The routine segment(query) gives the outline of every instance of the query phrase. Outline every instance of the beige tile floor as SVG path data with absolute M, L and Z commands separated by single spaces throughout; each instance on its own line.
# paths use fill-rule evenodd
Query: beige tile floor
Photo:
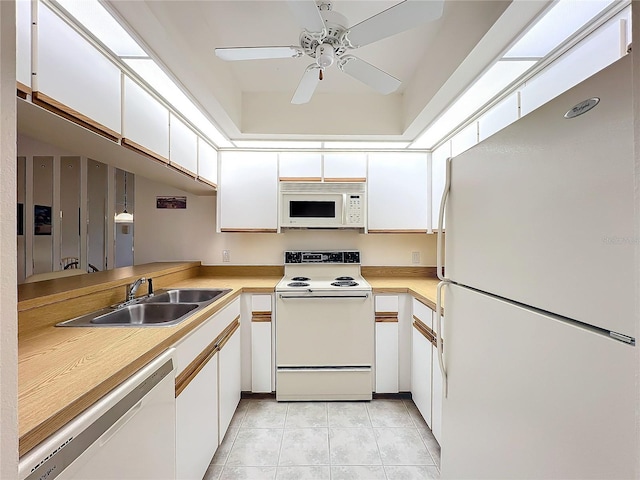
M 439 478 L 440 448 L 434 437 L 411 400 L 376 399 L 370 402 L 301 402 L 279 403 L 272 399 L 242 399 L 229 428 L 205 475 L 204 480 L 259 479 L 332 480 L 403 480 Z

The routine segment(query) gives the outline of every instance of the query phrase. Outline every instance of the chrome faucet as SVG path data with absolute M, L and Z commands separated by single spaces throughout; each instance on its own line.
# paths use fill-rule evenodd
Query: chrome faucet
M 146 277 L 141 277 L 131 284 L 127 286 L 127 296 L 126 300 L 129 301 L 133 300 L 138 289 L 142 283 L 146 281 Z

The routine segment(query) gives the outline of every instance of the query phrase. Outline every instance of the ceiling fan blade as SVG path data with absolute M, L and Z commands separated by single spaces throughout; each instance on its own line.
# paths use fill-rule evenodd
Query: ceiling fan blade
M 313 0 L 290 0 L 287 2 L 290 9 L 295 17 L 298 24 L 303 28 L 309 32 L 314 32 L 321 33 L 325 28 L 325 24 L 315 1 Z
M 224 60 L 231 61 L 248 60 L 269 59 L 292 58 L 296 58 L 303 55 L 302 48 L 290 46 L 278 46 L 274 47 L 242 47 L 220 48 L 215 48 L 215 55 Z
M 427 22 L 438 19 L 442 14 L 444 0 L 405 0 L 361 22 L 350 28 L 346 38 L 354 48 L 368 44 L 410 29 Z
M 319 73 L 320 67 L 315 63 L 308 66 L 293 96 L 291 100 L 291 104 L 304 104 L 309 102 L 319 82 Z
M 339 68 L 344 72 L 374 89 L 383 94 L 389 94 L 395 91 L 401 85 L 401 81 L 387 73 L 370 64 L 365 61 L 353 56 L 350 55 L 342 57 Z

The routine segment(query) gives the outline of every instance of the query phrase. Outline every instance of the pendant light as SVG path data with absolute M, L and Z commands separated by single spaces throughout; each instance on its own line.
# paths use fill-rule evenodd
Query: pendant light
M 133 223 L 133 214 L 127 212 L 127 173 L 128 172 L 124 171 L 124 211 L 121 213 L 115 215 L 115 223 Z

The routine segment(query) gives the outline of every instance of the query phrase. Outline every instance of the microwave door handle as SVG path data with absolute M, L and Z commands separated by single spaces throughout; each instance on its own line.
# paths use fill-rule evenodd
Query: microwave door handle
M 343 194 L 342 195 L 342 224 L 345 225 L 347 224 L 347 194 L 345 193 Z

